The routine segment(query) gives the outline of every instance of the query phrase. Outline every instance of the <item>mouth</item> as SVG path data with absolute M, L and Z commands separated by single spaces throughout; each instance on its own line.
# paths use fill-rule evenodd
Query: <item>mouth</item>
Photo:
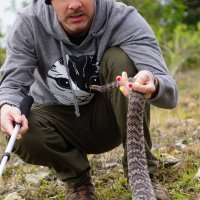
M 75 15 L 70 15 L 69 18 L 71 20 L 74 22 L 78 22 L 83 20 L 85 16 L 84 14 L 73 14 Z

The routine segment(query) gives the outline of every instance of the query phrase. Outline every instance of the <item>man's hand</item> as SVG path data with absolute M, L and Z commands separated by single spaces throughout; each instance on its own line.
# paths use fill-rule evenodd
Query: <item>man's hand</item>
M 116 78 L 120 86 L 120 89 L 125 96 L 128 96 L 130 89 L 132 89 L 139 92 L 143 93 L 145 95 L 146 99 L 150 99 L 153 93 L 156 91 L 157 87 L 154 82 L 154 77 L 152 73 L 146 70 L 144 70 L 139 72 L 138 72 L 134 77 L 132 82 L 129 82 L 128 77 L 126 72 L 122 72 L 122 76 L 119 76 Z
M 25 116 L 26 115 L 21 115 L 21 112 L 19 108 L 11 106 L 7 104 L 4 104 L 1 108 L 0 112 L 1 124 L 1 132 L 9 136 L 13 133 L 14 127 L 16 123 L 20 124 L 21 126 L 18 136 L 18 138 L 22 138 L 20 137 L 27 132 L 28 128 L 28 122 Z

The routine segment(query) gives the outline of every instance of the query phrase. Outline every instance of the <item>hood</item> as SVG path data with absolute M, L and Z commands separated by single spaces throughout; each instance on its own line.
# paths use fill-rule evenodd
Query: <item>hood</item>
M 33 11 L 40 22 L 47 33 L 56 39 L 60 41 L 60 45 L 63 58 L 64 62 L 65 67 L 66 66 L 69 79 L 69 83 L 71 86 L 71 80 L 68 68 L 65 51 L 64 44 L 65 43 L 71 43 L 66 33 L 63 29 L 58 21 L 56 14 L 53 9 L 52 5 L 47 5 L 44 0 L 33 0 L 32 3 L 32 7 Z M 116 1 L 112 0 L 94 0 L 95 2 L 95 9 L 93 22 L 92 24 L 87 38 L 98 37 L 102 34 L 103 34 L 106 29 L 113 4 Z M 77 116 L 80 116 L 79 108 L 74 90 L 72 89 L 73 98 L 74 100 L 75 112 Z
M 33 0 L 32 5 L 33 11 L 43 26 L 47 33 L 49 33 L 53 37 L 59 40 L 66 40 L 66 34 L 64 30 L 62 28 L 57 19 L 56 13 L 54 11 L 51 5 L 47 5 L 44 0 Z M 94 17 L 95 23 L 93 23 L 89 32 L 93 37 L 97 37 L 104 33 L 105 30 L 108 23 L 108 20 L 111 13 L 111 10 L 115 1 L 116 0 L 93 0 L 96 2 L 95 5 L 95 12 Z

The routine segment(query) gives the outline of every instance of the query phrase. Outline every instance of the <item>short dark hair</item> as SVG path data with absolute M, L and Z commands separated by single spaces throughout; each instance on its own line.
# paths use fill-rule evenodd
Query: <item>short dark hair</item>
M 51 5 L 51 0 L 45 0 L 45 2 L 47 5 Z

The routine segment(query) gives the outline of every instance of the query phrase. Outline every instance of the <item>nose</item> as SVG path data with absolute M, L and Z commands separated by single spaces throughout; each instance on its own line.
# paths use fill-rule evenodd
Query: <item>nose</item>
M 77 10 L 78 9 L 82 6 L 82 1 L 80 0 L 71 0 L 69 4 L 69 9 Z

